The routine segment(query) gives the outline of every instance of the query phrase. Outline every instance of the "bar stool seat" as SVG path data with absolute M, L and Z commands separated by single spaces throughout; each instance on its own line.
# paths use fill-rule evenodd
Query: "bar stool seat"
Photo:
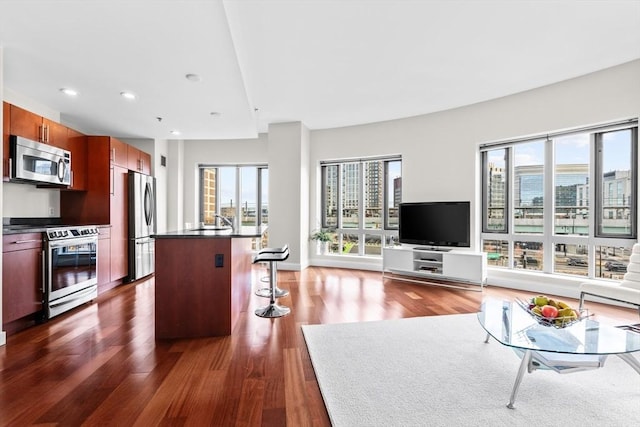
M 264 248 L 258 251 L 258 255 L 267 254 L 281 254 L 288 251 L 288 244 L 286 244 L 280 248 Z M 271 296 L 271 287 L 267 287 L 259 289 L 255 292 L 256 295 L 261 297 L 270 298 Z M 276 284 L 275 289 L 275 297 L 278 298 L 284 297 L 288 295 L 290 291 L 281 289 Z M 259 279 L 263 282 L 270 282 L 270 275 L 266 275 Z M 275 267 L 275 264 L 272 266 Z
M 281 317 L 290 314 L 290 308 L 276 303 L 276 294 L 275 289 L 277 281 L 277 270 L 276 263 L 286 260 L 290 254 L 287 248 L 286 251 L 282 253 L 260 253 L 254 258 L 253 263 L 262 262 L 269 262 L 270 266 L 270 302 L 267 306 L 256 309 L 254 313 L 258 316 L 266 318 L 272 318 Z

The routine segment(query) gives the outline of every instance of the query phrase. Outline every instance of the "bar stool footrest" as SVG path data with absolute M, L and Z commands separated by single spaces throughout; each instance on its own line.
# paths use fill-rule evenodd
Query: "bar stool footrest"
M 271 297 L 271 288 L 261 288 L 255 292 L 255 296 L 256 295 L 260 297 L 269 298 Z M 288 290 L 284 290 L 276 287 L 275 290 L 275 298 L 279 298 L 288 296 L 289 295 L 289 291 Z

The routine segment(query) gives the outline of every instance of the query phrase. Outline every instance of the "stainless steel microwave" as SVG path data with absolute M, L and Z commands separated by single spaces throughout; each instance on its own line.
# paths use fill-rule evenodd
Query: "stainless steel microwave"
M 11 181 L 42 183 L 55 184 L 66 186 L 70 185 L 71 181 L 71 155 L 70 151 L 49 145 L 30 140 L 19 136 L 11 135 L 10 140 Z

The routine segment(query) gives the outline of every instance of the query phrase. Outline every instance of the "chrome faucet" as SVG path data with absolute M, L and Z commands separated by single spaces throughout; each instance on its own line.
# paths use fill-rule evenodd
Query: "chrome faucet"
M 232 228 L 235 228 L 233 222 L 228 218 L 216 213 L 215 213 L 212 215 L 216 218 L 220 218 L 222 221 L 224 223 Z

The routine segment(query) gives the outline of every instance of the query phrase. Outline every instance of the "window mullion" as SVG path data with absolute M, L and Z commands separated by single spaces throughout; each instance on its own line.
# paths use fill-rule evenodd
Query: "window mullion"
M 543 185 L 543 232 L 542 236 L 543 242 L 543 271 L 549 273 L 553 271 L 553 258 L 555 254 L 555 247 L 553 244 L 555 216 L 555 152 L 552 140 L 547 139 L 544 146 Z

